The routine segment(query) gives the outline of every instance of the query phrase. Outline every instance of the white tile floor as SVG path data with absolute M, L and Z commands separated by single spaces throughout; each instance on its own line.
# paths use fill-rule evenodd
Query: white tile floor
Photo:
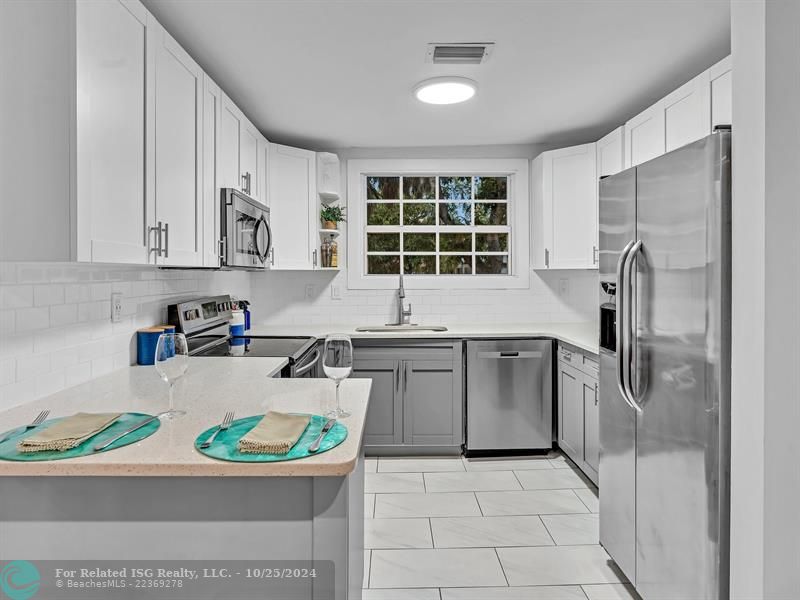
M 366 463 L 364 600 L 636 600 L 637 596 L 598 542 L 597 489 L 560 454 L 548 457 L 511 459 L 415 458 L 368 458 Z

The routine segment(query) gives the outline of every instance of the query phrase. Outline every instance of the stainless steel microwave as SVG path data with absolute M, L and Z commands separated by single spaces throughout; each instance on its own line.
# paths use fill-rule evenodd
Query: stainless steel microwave
M 268 269 L 272 244 L 272 234 L 269 221 L 269 207 L 233 188 L 222 188 L 221 193 L 221 267 L 257 270 Z

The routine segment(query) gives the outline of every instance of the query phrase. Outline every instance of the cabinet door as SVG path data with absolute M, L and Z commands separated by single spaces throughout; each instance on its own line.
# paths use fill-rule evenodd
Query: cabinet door
M 548 269 L 550 265 L 549 255 L 552 242 L 552 220 L 551 203 L 544 198 L 544 165 L 547 152 L 536 157 L 531 164 L 531 190 L 532 204 L 531 227 L 531 265 L 534 270 Z
M 680 147 L 709 135 L 710 131 L 710 107 L 708 80 L 707 72 L 696 77 L 673 92 L 663 99 L 665 143 L 665 152 L 669 152 Z
M 222 95 L 220 88 L 206 75 L 204 79 L 203 102 L 203 182 L 202 190 L 203 198 L 203 265 L 209 267 L 220 266 L 220 249 L 219 242 L 221 238 L 220 223 L 220 191 L 217 154 L 219 136 Z
M 621 126 L 608 134 L 596 143 L 596 175 L 598 179 L 602 177 L 613 175 L 624 170 L 624 126 Z
M 402 363 L 402 378 L 404 413 L 404 443 L 425 446 L 456 446 L 462 444 L 462 404 L 460 378 L 455 372 L 453 361 L 445 360 L 409 360 Z
M 710 92 L 711 116 L 711 130 L 718 125 L 732 125 L 732 64 L 731 57 L 729 56 L 724 59 L 709 69 L 708 76 Z
M 257 168 L 257 188 L 259 192 L 258 200 L 269 207 L 268 180 L 269 150 L 269 142 L 262 136 L 258 139 L 257 152 L 258 161 Z
M 139 4 L 105 0 L 76 3 L 77 80 L 77 155 L 76 159 L 77 185 L 77 260 L 111 263 L 145 264 L 149 261 L 148 226 L 154 219 L 145 190 L 145 164 L 146 148 L 145 125 L 147 78 L 150 74 L 145 61 L 147 41 L 147 11 Z
M 624 139 L 625 168 L 631 167 L 661 155 L 665 153 L 665 137 L 663 104 L 659 102 L 625 123 L 624 127 L 625 141 Z
M 597 473 L 599 466 L 599 409 L 598 380 L 584 373 L 582 384 L 583 395 L 584 423 L 584 461 Z
M 314 152 L 270 143 L 268 180 L 270 204 L 270 217 L 273 235 L 273 247 L 272 268 L 288 270 L 313 270 L 316 265 L 316 234 L 317 212 L 315 173 L 316 156 Z
M 583 373 L 563 362 L 559 362 L 558 369 L 558 409 L 559 413 L 558 436 L 559 447 L 563 450 L 575 461 L 579 463 L 583 461 L 584 451 L 583 442 L 584 438 Z
M 218 169 L 220 188 L 233 188 L 241 191 L 240 164 L 240 134 L 243 116 L 236 105 L 223 93 L 222 97 L 220 121 L 220 131 L 217 152 Z
M 549 268 L 558 269 L 579 269 L 596 268 L 595 255 L 598 222 L 597 207 L 596 155 L 594 143 L 549 152 L 544 164 L 544 203 L 550 203 L 552 218 L 552 244 L 549 250 Z
M 162 254 L 158 263 L 173 266 L 200 266 L 202 262 L 202 131 L 203 72 L 187 53 L 151 16 L 148 20 L 148 37 L 154 58 L 155 82 L 151 133 L 155 138 L 147 145 L 155 152 L 148 162 L 153 168 L 151 183 L 154 196 L 156 221 L 163 223 Z
M 398 445 L 403 443 L 403 424 L 402 403 L 399 387 L 400 383 L 399 362 L 390 360 L 366 359 L 359 357 L 357 352 L 354 361 L 352 377 L 372 379 L 372 384 L 364 434 L 364 445 Z
M 258 186 L 258 141 L 262 136 L 258 131 L 247 119 L 243 119 L 240 140 L 241 145 L 240 152 L 241 162 L 240 166 L 242 183 L 246 193 L 256 200 L 261 200 L 261 191 Z

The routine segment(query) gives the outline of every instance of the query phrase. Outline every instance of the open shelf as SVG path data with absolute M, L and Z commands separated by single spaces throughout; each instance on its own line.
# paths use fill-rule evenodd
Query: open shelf
M 320 235 L 328 235 L 335 238 L 339 236 L 341 232 L 337 229 L 336 230 L 328 229 L 320 229 L 319 231 Z

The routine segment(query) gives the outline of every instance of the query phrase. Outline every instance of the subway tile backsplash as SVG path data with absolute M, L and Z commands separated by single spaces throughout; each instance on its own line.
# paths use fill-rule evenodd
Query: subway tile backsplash
M 250 296 L 250 276 L 246 272 L 168 271 L 147 267 L 131 267 L 84 265 L 69 263 L 0 263 L 0 410 L 35 399 L 136 362 L 135 331 L 140 328 L 165 322 L 167 304 L 199 295 L 225 293 L 246 298 Z M 111 323 L 111 292 L 121 292 L 124 296 L 122 321 Z

